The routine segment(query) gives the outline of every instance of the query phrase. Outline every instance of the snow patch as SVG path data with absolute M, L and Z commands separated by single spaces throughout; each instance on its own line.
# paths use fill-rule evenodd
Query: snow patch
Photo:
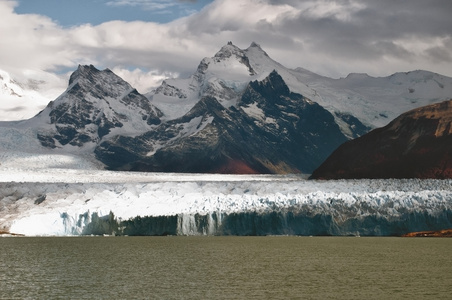
M 243 111 L 245 111 L 246 114 L 251 117 L 260 120 L 265 120 L 265 115 L 264 111 L 260 108 L 258 107 L 258 103 L 256 102 L 252 103 L 247 106 L 243 106 L 241 107 Z

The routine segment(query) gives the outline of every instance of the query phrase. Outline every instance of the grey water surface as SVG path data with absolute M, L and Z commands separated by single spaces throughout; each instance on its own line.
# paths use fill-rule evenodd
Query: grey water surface
M 428 238 L 366 237 L 306 237 L 284 236 L 248 237 L 199 237 L 170 236 L 166 237 L 8 237 L 0 238 L 0 299 L 266 299 L 451 299 L 452 267 L 452 239 Z

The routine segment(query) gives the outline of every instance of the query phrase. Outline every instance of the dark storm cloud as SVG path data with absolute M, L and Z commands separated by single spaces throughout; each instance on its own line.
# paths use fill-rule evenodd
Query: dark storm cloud
M 437 47 L 433 47 L 426 50 L 426 53 L 429 58 L 430 59 L 435 62 L 452 62 L 452 53 L 451 48 Z
M 451 17 L 452 9 L 452 1 L 444 0 L 434 0 L 430 1 L 416 0 L 411 0 L 393 1 L 385 0 L 383 1 L 366 1 L 366 8 L 357 12 L 354 16 L 360 25 L 364 25 L 366 30 L 374 34 L 380 38 L 393 38 L 403 35 L 414 34 L 418 36 L 432 35 L 436 36 L 451 35 L 452 21 Z
M 298 14 L 290 18 L 280 20 L 280 32 L 285 32 L 307 42 L 311 49 L 335 55 L 365 59 L 377 59 L 383 55 L 406 59 L 411 59 L 413 54 L 408 45 L 403 44 L 403 40 L 418 40 L 423 43 L 426 39 L 451 37 L 452 31 L 452 1 L 446 0 L 435 0 L 431 1 L 417 0 L 406 0 L 396 1 L 392 0 L 374 1 L 310 1 L 270 0 L 270 4 L 279 5 L 287 4 L 299 9 Z M 425 54 L 433 57 L 447 59 L 450 55 L 450 50 L 443 45 L 437 45 Z

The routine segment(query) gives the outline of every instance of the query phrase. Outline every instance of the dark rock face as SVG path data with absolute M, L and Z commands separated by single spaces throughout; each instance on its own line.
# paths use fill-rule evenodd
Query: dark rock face
M 364 136 L 348 142 L 341 146 L 312 174 L 312 178 L 330 179 L 349 178 L 452 178 L 452 100 L 423 107 L 406 113 L 397 118 L 385 127 L 374 130 Z
M 333 116 L 322 107 L 299 94 L 290 92 L 286 84 L 276 72 L 272 72 L 267 79 L 261 82 L 253 81 L 245 92 L 239 105 L 242 110 L 247 112 L 247 116 L 256 126 L 255 132 L 262 136 L 266 142 L 266 157 L 270 158 L 270 162 L 274 160 L 272 157 L 284 158 L 284 160 L 291 161 L 301 172 L 310 173 L 319 164 L 339 145 L 347 140 L 335 122 Z M 262 148 L 256 143 L 256 153 L 263 152 Z M 249 111 L 250 107 L 257 110 L 258 114 Z
M 185 116 L 162 124 L 155 129 L 137 137 L 118 137 L 102 143 L 95 151 L 97 158 L 112 169 L 146 171 L 238 173 L 288 173 L 311 172 L 318 165 L 339 145 L 347 140 L 334 121 L 334 117 L 322 107 L 298 94 L 292 93 L 277 72 L 273 72 L 264 80 L 251 82 L 236 107 L 225 108 L 214 97 L 204 97 Z
M 45 110 L 49 116 L 49 122 L 54 125 L 53 130 L 44 130 L 38 134 L 38 138 L 45 147 L 55 148 L 58 143 L 63 146 L 69 144 L 73 146 L 82 146 L 88 143 L 97 143 L 114 128 L 122 128 L 126 122 L 136 127 L 140 123 L 151 125 L 156 125 L 160 123 L 161 112 L 149 103 L 148 99 L 140 94 L 127 83 L 108 69 L 101 71 L 92 66 L 80 66 L 70 77 L 68 89 L 57 99 L 49 104 Z
M 188 90 L 165 81 L 155 92 L 167 97 L 190 101 L 200 98 L 188 113 L 176 119 L 167 116 L 162 124 L 163 113 L 151 104 L 151 100 L 140 94 L 127 83 L 108 69 L 101 71 L 92 66 L 80 66 L 70 77 L 68 89 L 39 114 L 39 127 L 36 135 L 42 146 L 53 149 L 64 148 L 69 151 L 92 155 L 112 170 L 124 170 L 174 172 L 253 173 L 310 173 L 336 148 L 350 138 L 340 130 L 337 120 L 353 125 L 353 133 L 358 135 L 368 130 L 359 120 L 350 115 L 334 116 L 324 108 L 301 95 L 291 92 L 281 76 L 275 71 L 271 72 L 265 80 L 230 85 L 221 79 L 210 81 L 209 65 L 238 62 L 246 67 L 249 75 L 257 75 L 246 50 L 242 50 L 231 44 L 227 44 L 213 58 L 206 58 L 201 62 Z M 268 56 L 258 45 L 252 44 L 250 48 L 260 48 L 259 55 Z M 190 93 L 193 89 L 199 91 L 194 98 Z

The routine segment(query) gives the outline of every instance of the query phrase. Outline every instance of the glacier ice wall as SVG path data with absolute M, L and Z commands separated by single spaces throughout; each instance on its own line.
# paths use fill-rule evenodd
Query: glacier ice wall
M 399 235 L 413 231 L 452 228 L 452 180 L 368 180 L 308 181 L 293 177 L 259 177 L 236 181 L 226 176 L 223 182 L 213 176 L 179 180 L 176 175 L 169 180 L 152 179 L 152 182 L 105 183 L 85 182 L 80 183 L 16 182 L 0 183 L 0 230 L 29 235 L 74 235 L 97 234 L 152 235 L 350 235 L 358 233 L 362 235 Z
M 91 223 L 81 231 L 68 231 L 72 233 L 91 234 L 99 235 L 103 234 L 150 236 L 181 235 L 226 235 L 249 236 L 282 235 L 322 235 L 354 235 L 358 234 L 364 236 L 397 236 L 410 232 L 428 230 L 438 230 L 452 227 L 452 210 L 445 210 L 432 215 L 426 212 L 412 212 L 403 214 L 400 218 L 389 219 L 384 216 L 371 215 L 357 218 L 351 218 L 342 223 L 338 223 L 331 215 L 323 214 L 312 215 L 301 212 L 267 212 L 263 213 L 247 212 L 226 214 L 210 213 L 203 215 L 198 214 L 190 215 L 184 214 L 172 216 L 159 216 L 137 217 L 121 222 L 113 218 L 111 214 L 99 222 Z

